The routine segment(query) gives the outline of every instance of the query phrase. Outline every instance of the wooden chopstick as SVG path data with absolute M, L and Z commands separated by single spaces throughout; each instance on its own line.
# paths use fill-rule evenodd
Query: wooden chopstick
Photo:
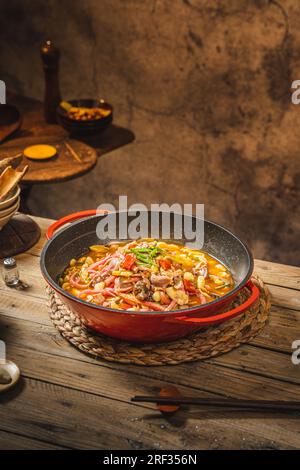
M 282 401 L 260 400 L 231 399 L 215 398 L 204 398 L 182 397 L 175 398 L 171 397 L 147 396 L 135 396 L 130 400 L 133 402 L 142 402 L 155 403 L 161 405 L 193 405 L 213 407 L 234 408 L 240 408 L 260 410 L 265 410 L 267 409 L 281 411 L 300 411 L 300 401 Z
M 66 141 L 64 141 L 64 143 L 67 148 L 75 160 L 81 163 L 82 163 L 82 161 L 78 154 L 76 152 L 70 144 Z

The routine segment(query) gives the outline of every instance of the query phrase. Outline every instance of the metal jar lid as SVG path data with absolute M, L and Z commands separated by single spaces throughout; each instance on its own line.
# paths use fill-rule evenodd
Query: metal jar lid
M 8 270 L 11 269 L 15 268 L 17 266 L 16 261 L 14 258 L 10 257 L 11 258 L 5 258 L 3 262 L 3 264 L 4 268 Z

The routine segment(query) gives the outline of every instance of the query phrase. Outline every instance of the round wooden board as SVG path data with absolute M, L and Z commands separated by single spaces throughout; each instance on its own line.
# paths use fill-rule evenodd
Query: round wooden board
M 46 144 L 54 146 L 57 150 L 57 154 L 52 158 L 48 160 L 32 160 L 28 159 L 24 156 L 19 168 L 23 168 L 26 164 L 30 167 L 22 180 L 22 184 L 33 184 L 62 182 L 85 174 L 95 166 L 97 161 L 97 151 L 85 143 L 74 139 L 68 139 L 61 137 L 48 135 L 48 136 L 32 136 L 19 139 L 16 141 L 18 145 L 13 145 L 13 140 L 7 145 L 2 147 L 1 157 L 8 157 L 24 151 L 27 146 L 42 144 Z M 69 144 L 79 157 L 81 161 L 79 161 L 75 158 L 67 147 L 64 142 Z
M 41 234 L 41 230 L 34 220 L 33 220 L 28 216 L 17 212 L 8 223 L 0 231 L 0 259 L 22 253 L 32 247 L 39 239 Z

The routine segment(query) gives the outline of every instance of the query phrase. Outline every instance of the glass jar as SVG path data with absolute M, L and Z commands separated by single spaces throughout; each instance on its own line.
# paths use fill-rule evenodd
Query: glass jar
M 14 258 L 5 258 L 3 262 L 3 266 L 2 273 L 5 284 L 9 287 L 14 287 L 18 285 L 19 281 L 19 272 L 17 266 L 17 264 Z

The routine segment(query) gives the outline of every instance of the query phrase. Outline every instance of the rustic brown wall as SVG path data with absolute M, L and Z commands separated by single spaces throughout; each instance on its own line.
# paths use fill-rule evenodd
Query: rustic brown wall
M 35 213 L 56 217 L 74 210 L 93 207 L 102 202 L 116 202 L 118 194 L 128 194 L 130 202 L 205 202 L 206 216 L 231 228 L 249 242 L 256 256 L 296 264 L 300 262 L 299 243 L 300 227 L 299 190 L 300 108 L 290 103 L 290 86 L 293 79 L 300 79 L 300 4 L 292 0 L 229 0 L 225 2 L 213 0 L 72 0 L 32 1 L 2 0 L 0 23 L 0 75 L 8 85 L 27 95 L 40 98 L 44 88 L 38 51 L 41 41 L 50 35 L 62 49 L 61 80 L 64 98 L 102 95 L 115 105 L 116 122 L 133 130 L 136 137 L 135 142 L 101 158 L 92 174 L 67 184 L 36 188 L 30 203 Z

